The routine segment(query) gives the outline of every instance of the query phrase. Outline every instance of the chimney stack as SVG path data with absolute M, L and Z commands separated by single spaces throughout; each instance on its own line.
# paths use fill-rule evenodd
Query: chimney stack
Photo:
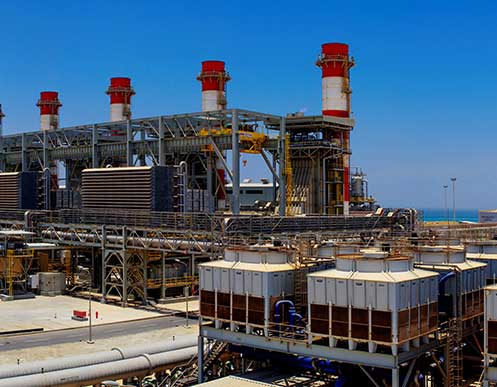
M 36 104 L 40 109 L 40 129 L 43 131 L 47 130 L 58 129 L 59 125 L 59 109 L 62 105 L 58 98 L 58 92 L 49 91 L 45 91 L 40 93 L 40 98 Z
M 354 64 L 353 58 L 349 57 L 349 45 L 341 43 L 327 43 L 322 45 L 321 54 L 315 64 L 322 69 L 322 115 L 345 118 L 350 118 L 351 107 L 351 103 L 350 99 L 351 95 L 349 71 Z M 343 214 L 349 215 L 350 187 L 350 133 L 348 129 L 343 132 L 342 145 L 344 151 L 342 159 L 343 167 Z
M 226 94 L 226 83 L 231 79 L 225 68 L 225 61 L 211 61 L 202 62 L 201 72 L 197 78 L 202 83 L 202 112 L 220 110 L 225 110 L 227 105 Z M 215 156 L 215 165 L 217 177 L 216 191 L 217 209 L 222 210 L 226 208 L 226 196 L 225 192 L 226 180 L 226 173 L 221 159 Z M 224 151 L 222 156 L 225 157 Z
M 224 110 L 227 106 L 226 93 L 226 83 L 231 79 L 225 68 L 225 62 L 221 61 L 211 61 L 202 61 L 202 68 L 201 72 L 197 78 L 202 84 L 202 111 Z
M 110 122 L 121 121 L 131 119 L 131 111 L 130 107 L 131 103 L 131 97 L 136 94 L 131 85 L 131 79 L 124 77 L 115 77 L 110 79 L 110 85 L 106 93 L 106 94 L 110 96 Z

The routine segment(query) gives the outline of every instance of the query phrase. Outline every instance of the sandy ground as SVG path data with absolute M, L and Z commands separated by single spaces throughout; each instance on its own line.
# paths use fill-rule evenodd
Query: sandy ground
M 182 302 L 178 302 L 165 304 L 161 305 L 162 304 L 157 304 L 156 306 L 161 309 L 165 309 L 178 312 L 185 312 L 186 310 L 186 303 L 187 302 L 183 301 Z M 199 302 L 198 300 L 188 301 L 188 308 L 189 312 L 198 312 L 199 310 Z
M 0 316 L 2 323 L 0 326 L 0 332 L 37 328 L 42 328 L 45 330 L 53 330 L 84 326 L 85 322 L 75 321 L 71 319 L 74 310 L 88 310 L 88 300 L 66 296 L 47 297 L 45 296 L 38 296 L 33 299 L 0 302 Z M 107 304 L 102 304 L 98 302 L 92 302 L 93 325 L 141 319 L 160 316 L 158 312 L 145 311 L 133 308 L 123 308 L 119 306 Z M 96 312 L 98 312 L 98 320 L 96 317 Z
M 188 335 L 198 336 L 198 325 L 193 325 L 187 328 L 182 325 L 165 329 L 161 329 L 143 333 L 132 335 L 113 336 L 113 338 L 96 340 L 94 344 L 88 344 L 85 342 L 77 342 L 53 345 L 46 347 L 38 347 L 26 349 L 19 349 L 8 351 L 0 351 L 0 364 L 17 364 L 18 358 L 20 363 L 51 358 L 60 358 L 66 356 L 110 350 L 116 347 L 124 348 L 147 344 L 173 340 L 173 336 L 178 337 Z

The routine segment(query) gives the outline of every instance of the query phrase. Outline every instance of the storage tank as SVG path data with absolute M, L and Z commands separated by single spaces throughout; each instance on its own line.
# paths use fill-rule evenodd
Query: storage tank
M 471 241 L 465 241 L 466 253 L 466 258 L 470 260 L 481 262 L 487 264 L 485 274 L 486 280 L 486 284 L 497 284 L 497 240 L 473 240 Z
M 435 271 L 439 273 L 439 308 L 446 318 L 457 317 L 461 317 L 463 321 L 463 327 L 468 327 L 477 321 L 481 321 L 483 313 L 483 288 L 485 285 L 485 276 L 486 264 L 484 263 L 466 259 L 464 246 L 450 245 L 452 246 L 419 246 L 413 250 L 413 255 L 416 260 L 416 266 L 423 269 Z
M 230 248 L 225 250 L 225 256 L 222 260 L 199 264 L 200 286 L 200 312 L 202 319 L 209 319 L 214 320 L 217 328 L 229 323 L 230 328 L 234 330 L 244 324 L 247 333 L 251 333 L 253 328 L 264 328 L 266 333 L 270 323 L 275 320 L 274 315 L 276 305 L 279 301 L 286 300 L 291 304 L 294 291 L 295 252 L 285 247 L 276 247 L 272 245 L 261 245 L 241 248 Z
M 429 334 L 438 328 L 438 296 L 437 273 L 414 268 L 414 259 L 408 256 L 394 255 L 375 249 L 366 249 L 357 254 L 337 257 L 335 269 L 308 274 L 308 293 L 310 333 L 313 337 L 329 338 L 329 346 L 336 346 L 338 340 L 348 340 L 349 349 L 354 350 L 358 343 L 367 343 L 370 352 L 375 352 L 378 345 L 389 346 L 395 356 L 400 349 L 408 350 L 410 345 L 419 346 L 421 340 L 427 341 Z

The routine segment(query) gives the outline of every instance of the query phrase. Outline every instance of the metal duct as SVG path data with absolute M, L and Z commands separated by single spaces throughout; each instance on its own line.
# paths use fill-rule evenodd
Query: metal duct
M 42 387 L 67 386 L 95 384 L 105 379 L 110 378 L 118 377 L 135 373 L 152 373 L 154 369 L 186 361 L 197 354 L 197 346 L 167 352 L 149 355 L 145 353 L 139 356 L 128 359 L 83 367 L 74 368 L 53 372 L 36 374 L 5 379 L 0 380 L 0 387 Z
M 37 172 L 11 172 L 9 173 L 0 173 L 0 209 L 37 209 L 37 188 L 36 190 L 38 174 Z
M 102 209 L 116 209 L 158 211 L 173 211 L 172 181 L 174 168 L 160 166 L 145 167 L 101 168 L 82 170 L 82 182 L 81 199 L 83 208 Z
M 23 363 L 17 366 L 11 364 L 0 366 L 0 379 L 10 378 L 35 374 L 43 372 L 45 373 L 74 368 L 123 360 L 136 357 L 144 353 L 153 354 L 181 349 L 195 346 L 197 343 L 197 336 L 187 336 L 177 338 L 173 341 L 164 342 L 128 348 L 114 348 L 108 351 L 58 358 L 26 363 Z

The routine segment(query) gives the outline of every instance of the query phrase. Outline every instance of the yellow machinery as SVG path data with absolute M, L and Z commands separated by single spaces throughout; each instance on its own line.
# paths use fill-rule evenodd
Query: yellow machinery
M 258 154 L 262 152 L 263 147 L 267 142 L 269 137 L 265 134 L 254 131 L 241 129 L 243 130 L 239 130 L 240 142 L 241 146 L 240 152 L 254 154 Z M 215 129 L 201 129 L 199 133 L 200 136 L 208 136 L 231 135 L 232 133 L 232 128 L 217 128 Z M 213 152 L 213 147 L 209 144 L 205 149 L 205 151 Z
M 1 244 L 2 248 L 0 251 L 0 281 L 3 293 L 10 297 L 14 297 L 14 291 L 16 287 L 24 291 L 27 291 L 28 279 L 28 274 L 33 265 L 34 258 L 34 254 L 33 250 L 26 247 L 26 239 L 34 234 L 29 232 L 17 230 L 1 230 L 0 235 L 3 240 Z
M 13 297 L 14 293 L 14 286 L 17 285 L 24 289 L 26 287 L 28 279 L 28 272 L 32 264 L 34 257 L 33 251 L 29 249 L 8 249 L 5 255 L 0 257 L 0 274 L 3 278 L 5 291 L 8 296 Z

